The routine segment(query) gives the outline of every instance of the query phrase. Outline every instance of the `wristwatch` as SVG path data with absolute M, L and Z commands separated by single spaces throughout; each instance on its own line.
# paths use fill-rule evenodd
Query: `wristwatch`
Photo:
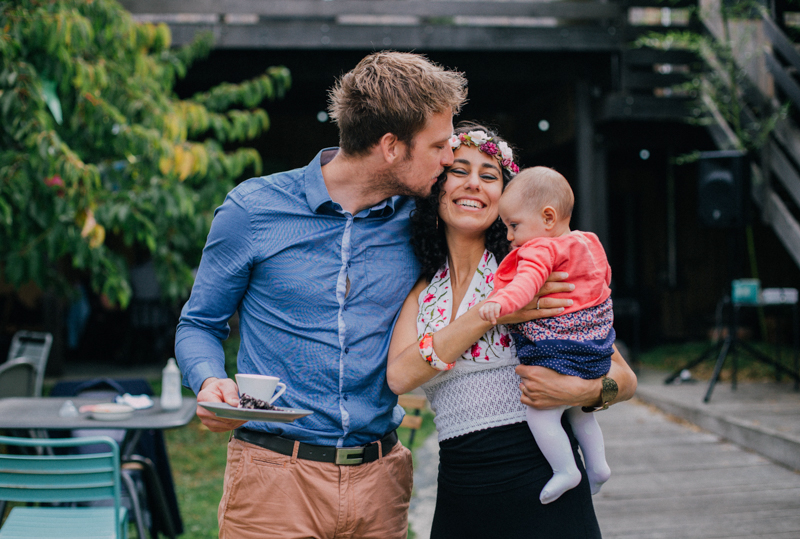
M 618 384 L 612 379 L 606 375 L 602 377 L 601 406 L 585 406 L 581 408 L 583 412 L 589 413 L 608 409 L 611 403 L 616 397 L 618 393 Z

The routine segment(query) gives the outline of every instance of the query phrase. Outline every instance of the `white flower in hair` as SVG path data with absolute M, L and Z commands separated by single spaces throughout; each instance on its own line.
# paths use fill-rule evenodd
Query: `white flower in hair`
M 450 138 L 449 140 L 450 148 L 454 150 L 460 147 L 461 143 L 461 141 L 457 135 L 453 134 Z
M 470 139 L 474 145 L 479 146 L 487 142 L 492 139 L 487 133 L 481 130 L 482 131 L 469 131 L 467 134 Z
M 503 159 L 513 160 L 513 152 L 512 150 L 505 141 L 499 141 L 497 145 Z

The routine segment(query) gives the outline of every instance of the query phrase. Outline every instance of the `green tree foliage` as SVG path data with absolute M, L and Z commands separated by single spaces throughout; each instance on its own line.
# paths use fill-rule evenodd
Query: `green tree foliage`
M 255 79 L 239 84 L 223 84 L 183 101 L 173 91 L 176 80 L 185 75 L 192 62 L 207 55 L 213 43 L 208 35 L 183 48 L 170 48 L 171 35 L 167 25 L 139 24 L 114 0 L 0 1 L 0 278 L 16 288 L 33 281 L 43 289 L 66 293 L 76 275 L 88 279 L 94 291 L 125 307 L 132 295 L 127 273 L 135 252 L 153 258 L 163 293 L 171 299 L 187 296 L 214 210 L 244 172 L 260 173 L 261 159 L 251 147 L 225 151 L 223 146 L 255 139 L 269 127 L 268 114 L 258 106 L 264 101 L 281 97 L 292 84 L 288 69 L 274 66 Z

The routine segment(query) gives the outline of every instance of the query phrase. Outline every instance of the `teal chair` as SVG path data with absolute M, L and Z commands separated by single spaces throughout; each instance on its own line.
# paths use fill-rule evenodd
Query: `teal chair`
M 63 439 L 31 439 L 0 436 L 0 446 L 7 447 L 0 455 L 0 500 L 31 503 L 58 504 L 62 506 L 14 506 L 0 531 L 0 539 L 44 538 L 53 539 L 127 539 L 127 510 L 120 505 L 120 458 L 118 445 L 113 439 L 101 436 Z M 108 450 L 100 453 L 41 455 L 31 454 L 7 454 L 8 449 L 15 448 L 22 453 L 31 448 L 66 448 L 95 444 L 107 446 Z M 95 507 L 63 506 L 73 502 L 84 502 L 113 499 L 113 506 Z

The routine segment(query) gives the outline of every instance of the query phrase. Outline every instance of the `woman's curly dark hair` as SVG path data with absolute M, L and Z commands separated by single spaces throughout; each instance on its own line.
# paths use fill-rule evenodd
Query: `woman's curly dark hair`
M 416 198 L 416 207 L 411 214 L 411 242 L 416 256 L 421 265 L 422 276 L 430 281 L 435 274 L 444 264 L 447 258 L 448 250 L 443 226 L 437 227 L 438 221 L 438 207 L 447 172 L 446 170 L 438 179 L 429 196 L 424 198 Z M 509 253 L 509 244 L 505 226 L 499 218 L 489 228 L 486 232 L 486 247 L 495 257 L 498 263 Z M 455 130 L 455 134 L 465 133 L 476 130 L 483 130 L 493 138 L 493 142 L 497 143 L 504 140 L 493 131 L 482 125 L 470 122 L 460 122 Z M 511 173 L 502 167 L 503 183 L 504 188 L 512 179 Z

